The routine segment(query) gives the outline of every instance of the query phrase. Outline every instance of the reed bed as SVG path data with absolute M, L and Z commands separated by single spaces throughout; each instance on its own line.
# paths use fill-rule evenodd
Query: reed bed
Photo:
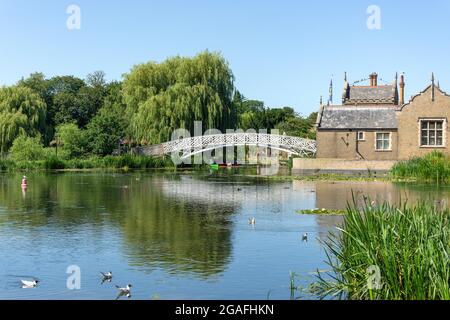
M 410 179 L 433 182 L 448 183 L 450 182 L 450 157 L 440 152 L 434 151 L 422 157 L 416 157 L 406 161 L 398 162 L 390 171 L 391 176 L 395 178 L 406 179 Z
M 312 291 L 321 298 L 384 300 L 407 300 L 450 299 L 450 272 L 449 257 L 450 245 L 449 210 L 429 203 L 422 202 L 413 207 L 409 207 L 405 204 L 400 207 L 395 207 L 388 204 L 377 206 L 366 205 L 362 210 L 353 205 L 348 207 L 344 222 L 339 233 L 331 233 L 325 244 L 329 264 L 332 271 L 324 273 L 318 273 L 316 282 L 311 287 Z M 379 279 L 373 273 L 378 267 Z

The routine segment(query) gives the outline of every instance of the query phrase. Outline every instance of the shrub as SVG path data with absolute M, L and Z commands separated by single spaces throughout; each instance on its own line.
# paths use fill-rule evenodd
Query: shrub
M 64 161 L 60 159 L 55 156 L 49 156 L 44 162 L 44 168 L 48 170 L 63 169 L 65 169 L 65 165 Z
M 27 137 L 22 135 L 15 139 L 12 146 L 10 150 L 10 156 L 12 160 L 17 161 L 34 161 L 41 160 L 45 158 L 45 151 L 42 145 L 39 137 Z
M 72 158 L 79 157 L 86 155 L 87 151 L 87 147 L 86 136 L 84 132 L 80 129 L 79 129 L 77 125 L 73 123 L 69 123 L 58 126 L 56 130 L 56 138 L 63 152 L 62 154 L 67 155 L 68 158 Z

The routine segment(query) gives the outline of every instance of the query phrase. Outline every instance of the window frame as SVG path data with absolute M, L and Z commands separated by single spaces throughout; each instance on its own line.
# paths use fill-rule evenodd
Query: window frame
M 366 135 L 364 131 L 357 131 L 357 141 L 365 141 L 366 139 L 365 140 Z M 360 138 L 360 136 L 358 135 L 362 134 L 362 138 Z
M 419 118 L 418 125 L 419 136 L 418 137 L 419 147 L 422 148 L 445 148 L 446 144 L 447 119 L 445 118 Z M 422 123 L 425 122 L 442 122 L 442 144 L 440 145 L 423 145 L 422 142 Z M 430 132 L 430 128 L 425 129 L 429 132 Z M 437 134 L 434 139 L 437 140 Z M 429 134 L 428 136 L 428 143 L 429 141 Z M 435 132 L 437 132 L 437 129 L 435 129 Z
M 392 132 L 381 131 L 377 131 L 375 132 L 374 133 L 374 143 L 375 151 L 378 152 L 391 152 L 392 150 Z M 377 143 L 378 139 L 377 138 L 378 134 L 387 134 L 388 136 L 388 140 L 387 140 L 389 144 L 388 147 L 388 149 L 378 149 L 377 147 Z

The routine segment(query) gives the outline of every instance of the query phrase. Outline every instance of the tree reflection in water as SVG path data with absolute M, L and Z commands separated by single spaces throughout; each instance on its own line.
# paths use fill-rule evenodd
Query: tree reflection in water
M 160 267 L 171 273 L 186 272 L 202 278 L 207 278 L 222 272 L 228 263 L 231 251 L 231 228 L 230 216 L 236 212 L 237 203 L 227 201 L 218 197 L 213 201 L 198 199 L 166 192 L 172 187 L 176 189 L 181 177 L 177 175 L 158 174 L 67 173 L 63 174 L 35 174 L 30 176 L 29 189 L 24 195 L 16 182 L 21 180 L 19 175 L 5 175 L 0 178 L 0 229 L 4 224 L 19 230 L 32 230 L 38 228 L 45 228 L 47 234 L 54 234 L 59 237 L 88 231 L 94 247 L 95 239 L 100 239 L 105 229 L 117 229 L 122 233 L 123 247 L 116 250 L 124 250 L 123 254 L 128 257 L 129 263 L 147 271 Z M 209 200 L 213 199 L 215 195 L 211 194 Z M 68 246 L 77 244 L 68 242 Z

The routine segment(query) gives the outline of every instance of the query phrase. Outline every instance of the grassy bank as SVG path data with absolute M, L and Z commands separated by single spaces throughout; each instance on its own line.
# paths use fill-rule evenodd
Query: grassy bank
M 409 160 L 399 162 L 392 168 L 390 173 L 393 178 L 402 179 L 410 179 L 422 181 L 445 183 L 450 183 L 450 157 L 445 155 L 442 153 L 434 151 L 423 157 L 416 157 Z
M 450 242 L 450 229 L 449 225 L 450 213 L 448 209 L 442 210 L 431 204 L 422 203 L 409 209 L 406 205 L 401 208 L 392 207 L 387 204 L 375 207 L 369 206 L 362 210 L 349 206 L 340 234 L 331 234 L 326 244 L 326 248 L 332 273 L 324 274 L 319 274 L 317 283 L 312 286 L 313 292 L 323 297 L 329 297 L 355 299 L 450 299 L 450 266 L 449 262 Z M 371 278 L 369 272 L 370 268 L 379 268 L 380 274 L 379 287 L 370 289 Z
M 173 168 L 174 166 L 170 158 L 158 158 L 129 155 L 123 155 L 121 156 L 117 156 L 95 157 L 76 159 L 65 160 L 54 157 L 50 157 L 44 160 L 30 161 L 16 161 L 9 159 L 0 159 L 0 170 L 9 172 L 16 171 L 47 170 L 59 170 L 82 169 L 140 169 L 163 168 Z

